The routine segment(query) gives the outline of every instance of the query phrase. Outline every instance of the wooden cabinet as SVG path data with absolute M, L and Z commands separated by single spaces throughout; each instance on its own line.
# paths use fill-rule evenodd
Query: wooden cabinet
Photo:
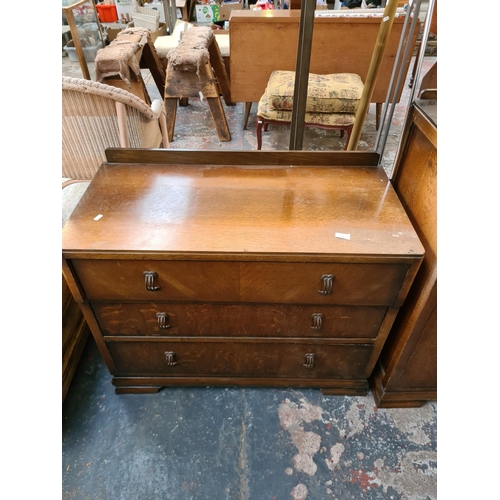
M 204 152 L 197 164 L 188 153 L 172 150 L 166 155 L 120 152 L 127 161 L 103 164 L 63 230 L 63 270 L 110 371 L 117 392 L 153 392 L 166 385 L 221 385 L 319 387 L 327 394 L 362 394 L 368 389 L 368 379 L 391 326 L 409 290 L 425 251 L 381 166 L 346 166 L 353 156 L 334 153 L 308 153 L 305 166 L 301 154 L 286 154 L 272 166 L 255 165 L 265 157 L 254 151 L 245 154 L 246 164 L 231 165 L 239 155 Z M 332 166 L 321 166 L 330 157 Z
M 414 226 L 425 249 L 425 257 L 408 297 L 395 322 L 370 380 L 371 388 L 378 406 L 383 407 L 391 407 L 420 406 L 428 400 L 437 400 L 437 127 L 435 119 L 435 106 L 413 104 L 402 136 L 401 151 L 396 164 L 392 182 Z
M 64 276 L 62 278 L 62 402 L 64 402 L 84 348 L 88 338 L 89 331 L 80 308 L 73 298 Z

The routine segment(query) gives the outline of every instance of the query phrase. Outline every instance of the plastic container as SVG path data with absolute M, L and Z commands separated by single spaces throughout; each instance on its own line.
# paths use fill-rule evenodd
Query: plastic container
M 96 4 L 96 8 L 98 12 L 99 18 L 101 22 L 114 22 L 118 20 L 118 15 L 117 10 L 115 5 L 109 4 Z
M 86 23 L 79 26 L 79 28 L 84 29 L 88 35 L 92 36 L 96 41 L 96 42 L 100 40 L 100 35 L 98 26 L 96 22 L 91 22 L 93 23 Z
M 161 23 L 165 23 L 165 19 L 164 6 L 163 1 L 160 1 L 156 3 L 151 3 L 145 4 L 143 5 L 143 9 L 150 9 L 159 12 L 160 17 L 160 21 Z
M 96 46 L 82 47 L 84 54 L 86 62 L 94 62 L 98 51 L 102 46 L 102 42 L 101 44 L 100 40 Z M 71 62 L 79 62 L 77 53 L 75 48 L 68 46 L 69 44 L 63 48 L 67 53 Z M 71 45 L 74 42 L 70 41 Z

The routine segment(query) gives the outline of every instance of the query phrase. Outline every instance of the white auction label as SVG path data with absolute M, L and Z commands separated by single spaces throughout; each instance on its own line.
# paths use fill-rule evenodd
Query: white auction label
M 350 234 L 342 233 L 335 232 L 335 237 L 342 239 L 350 240 Z

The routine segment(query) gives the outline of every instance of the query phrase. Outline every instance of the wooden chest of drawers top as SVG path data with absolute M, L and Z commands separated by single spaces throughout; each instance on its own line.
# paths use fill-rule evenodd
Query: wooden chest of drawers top
M 412 261 L 421 259 L 424 250 L 382 167 L 265 167 L 132 164 L 103 164 L 63 230 L 63 255 L 67 258 L 177 259 L 188 260 L 262 260 L 303 262 L 327 260 L 377 262 Z

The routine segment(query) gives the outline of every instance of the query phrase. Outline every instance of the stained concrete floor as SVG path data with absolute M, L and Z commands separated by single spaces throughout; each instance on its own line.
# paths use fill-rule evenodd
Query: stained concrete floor
M 428 403 L 417 409 L 376 409 L 371 394 L 361 397 L 323 396 L 319 390 L 227 388 L 164 388 L 156 395 L 115 395 L 109 373 L 92 338 L 87 346 L 63 406 L 62 473 L 63 500 L 315 500 L 355 500 L 359 499 L 432 500 L 437 499 L 437 403 Z
M 361 397 L 323 396 L 319 390 L 230 388 L 165 388 L 155 395 L 116 395 L 94 341 L 90 337 L 63 406 L 62 453 L 62 500 L 329 500 L 387 499 L 394 500 L 433 500 L 437 498 L 437 402 L 429 402 L 417 409 L 376 409 L 371 393 Z M 243 103 L 225 109 L 233 140 L 224 144 L 218 141 L 205 103 L 191 98 L 189 106 L 179 108 L 172 148 L 199 149 L 255 149 L 255 107 L 246 130 L 242 129 Z M 399 141 L 409 90 L 406 83 L 400 105 L 396 108 L 382 164 L 390 173 Z M 343 149 L 339 135 L 313 129 L 305 129 L 304 150 Z M 288 149 L 289 136 L 286 128 L 271 127 L 263 139 L 263 149 Z M 376 136 L 373 105 L 366 119 L 358 150 L 372 149 Z M 63 225 L 86 186 L 72 185 L 63 191 Z M 79 65 L 63 58 L 63 75 L 81 77 Z M 152 98 L 160 96 L 146 70 L 144 77 Z M 430 66 L 436 58 L 425 58 L 424 68 Z

